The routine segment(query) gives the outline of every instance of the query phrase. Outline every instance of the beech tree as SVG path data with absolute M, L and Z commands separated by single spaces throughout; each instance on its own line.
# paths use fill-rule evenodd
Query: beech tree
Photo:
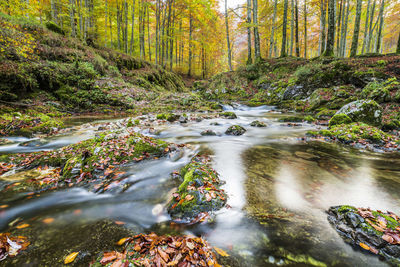
M 360 26 L 361 16 L 362 0 L 357 0 L 356 14 L 354 30 L 351 48 L 350 56 L 352 57 L 356 56 L 357 52 L 359 35 Z

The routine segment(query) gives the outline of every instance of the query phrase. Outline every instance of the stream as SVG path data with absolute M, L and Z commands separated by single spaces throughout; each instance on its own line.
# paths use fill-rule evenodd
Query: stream
M 309 266 L 388 266 L 376 257 L 346 244 L 329 223 L 325 211 L 331 206 L 350 205 L 400 213 L 400 156 L 396 154 L 380 154 L 320 141 L 306 141 L 302 138 L 307 131 L 317 126 L 305 123 L 295 127 L 278 121 L 279 117 L 288 116 L 269 106 L 253 108 L 237 105 L 223 108 L 236 113 L 237 119 L 214 118 L 184 123 L 179 122 L 157 125 L 152 133 L 142 133 L 171 142 L 192 145 L 175 156 L 128 165 L 124 169 L 129 177 L 124 180 L 125 185 L 101 194 L 92 193 L 83 188 L 73 188 L 40 194 L 28 198 L 21 194 L 6 199 L 0 197 L 0 206 L 9 205 L 0 210 L 0 222 L 1 232 L 7 232 L 10 223 L 21 219 L 31 225 L 17 232 L 31 240 L 31 247 L 16 257 L 0 261 L 0 266 L 59 266 L 66 255 L 74 251 L 80 251 L 77 262 L 86 262 L 102 250 L 110 250 L 117 241 L 130 233 L 185 234 L 200 235 L 212 245 L 224 249 L 231 257 L 221 260 L 221 264 L 233 266 L 274 266 L 278 265 Z M 211 154 L 214 168 L 226 183 L 221 187 L 229 194 L 228 207 L 216 212 L 213 222 L 187 226 L 171 223 L 165 206 L 180 181 L 171 178 L 171 173 L 185 166 L 199 150 Z M 16 143 L 0 146 L 0 154 L 21 153 L 55 149 L 93 137 L 96 132 L 94 127 L 83 127 L 73 132 L 50 138 L 31 146 L 33 140 L 17 137 L 9 138 Z M 228 127 L 236 124 L 246 128 L 247 132 L 240 136 L 231 136 L 223 134 Z M 267 127 L 258 128 L 249 126 L 254 119 L 266 123 Z M 70 125 L 79 125 L 89 121 L 85 118 L 72 120 Z M 201 136 L 201 132 L 209 129 L 215 131 L 217 136 Z M 44 223 L 46 219 L 52 218 L 52 223 Z

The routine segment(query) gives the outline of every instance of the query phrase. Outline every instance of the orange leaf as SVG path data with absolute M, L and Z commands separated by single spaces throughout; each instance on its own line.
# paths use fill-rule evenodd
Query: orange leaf
M 30 226 L 31 225 L 24 223 L 26 224 L 21 224 L 15 227 L 18 229 L 22 229 Z
M 194 199 L 194 196 L 193 196 L 189 194 L 187 195 L 186 195 L 185 199 L 186 201 L 190 201 L 190 200 Z
M 123 225 L 126 223 L 122 221 L 115 221 L 114 223 L 118 225 Z
M 122 245 L 130 238 L 128 237 L 127 237 L 120 239 L 117 243 L 117 245 L 121 246 Z
M 224 257 L 228 257 L 229 255 L 228 253 L 221 249 L 217 247 L 214 247 L 215 251 L 220 255 Z
M 64 260 L 64 264 L 68 264 L 74 261 L 77 256 L 78 256 L 79 252 L 73 252 L 69 254 L 69 256 L 68 254 Z
M 360 247 L 361 247 L 366 250 L 370 250 L 370 247 L 364 243 L 359 242 L 361 243 L 359 243 Z
M 48 224 L 52 223 L 54 220 L 54 218 L 45 218 L 47 219 L 43 219 L 42 222 Z

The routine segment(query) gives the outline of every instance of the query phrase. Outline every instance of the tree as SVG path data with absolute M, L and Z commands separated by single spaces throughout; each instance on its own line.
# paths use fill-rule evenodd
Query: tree
M 370 51 L 371 40 L 373 32 L 373 24 L 375 9 L 376 4 L 376 0 L 374 0 L 371 11 L 369 22 L 369 28 L 367 38 L 366 50 L 368 54 Z
M 253 0 L 253 14 L 254 32 L 254 41 L 255 59 L 256 61 L 260 59 L 261 59 L 260 46 L 260 40 L 258 28 L 258 2 L 257 0 Z
M 273 18 L 271 32 L 270 44 L 269 51 L 269 56 L 271 59 L 272 55 L 272 52 L 274 44 L 274 34 L 276 21 L 277 9 L 278 0 L 274 0 L 274 5 Z
M 247 0 L 247 15 L 246 19 L 247 25 L 247 53 L 248 51 L 247 60 L 247 65 L 252 64 L 252 52 L 251 33 L 251 25 L 250 27 L 251 21 L 251 0 Z
M 384 13 L 385 0 L 381 0 L 381 4 L 379 14 L 380 21 L 379 23 L 379 27 L 377 35 L 377 43 L 375 51 L 376 53 L 380 53 L 381 45 L 382 39 L 381 41 L 383 27 L 384 21 L 383 15 L 384 17 L 383 11 Z
M 299 29 L 298 6 L 298 0 L 295 0 L 295 32 L 296 50 L 296 57 L 300 57 L 299 37 Z
M 323 54 L 323 56 L 334 56 L 334 52 L 333 50 L 334 46 L 335 28 L 335 0 L 329 0 L 328 5 L 328 30 L 326 48 Z
M 397 46 L 396 53 L 399 54 L 400 54 L 400 32 L 399 34 Z
M 363 41 L 362 52 L 361 52 L 363 55 L 366 47 L 367 41 L 369 20 L 370 4 L 371 0 L 368 0 L 367 7 L 367 12 L 365 18 L 364 34 Z
M 326 0 L 320 0 L 320 32 L 319 39 L 320 37 L 319 44 L 319 55 L 322 55 L 323 51 L 324 52 L 326 45 L 326 2 L 327 4 Z
M 288 0 L 284 0 L 284 10 L 283 17 L 282 34 L 282 40 L 281 55 L 279 56 L 283 57 L 286 57 L 287 55 L 286 51 L 287 29 L 287 20 L 288 4 Z
M 362 1 L 363 0 L 357 0 L 355 24 L 354 29 L 353 37 L 351 47 L 350 57 L 352 57 L 356 56 L 357 53 L 358 43 L 359 34 L 361 17 Z
M 227 45 L 228 55 L 228 59 L 229 71 L 230 71 L 234 70 L 232 68 L 231 55 L 231 51 L 229 35 L 228 15 L 227 1 L 228 0 L 225 0 L 225 17 L 226 33 Z
M 307 0 L 304 0 L 304 58 L 307 58 Z

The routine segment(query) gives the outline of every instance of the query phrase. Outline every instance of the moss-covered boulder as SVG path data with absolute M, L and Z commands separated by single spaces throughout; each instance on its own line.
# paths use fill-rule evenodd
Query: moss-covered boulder
M 106 190 L 119 183 L 122 174 L 118 168 L 128 163 L 137 162 L 147 159 L 161 157 L 176 149 L 175 145 L 156 139 L 133 132 L 106 132 L 95 137 L 54 151 L 45 151 L 26 154 L 18 154 L 0 159 L 0 174 L 3 173 L 0 179 L 4 178 L 8 171 L 13 170 L 17 172 L 34 169 L 39 171 L 37 176 L 24 176 L 28 179 L 8 184 L 4 189 L 6 191 L 42 191 L 73 186 L 82 186 L 87 185 L 93 190 L 99 192 Z
M 212 130 L 208 129 L 201 132 L 202 137 L 203 136 L 214 136 L 217 134 Z
M 328 220 L 344 240 L 355 248 L 362 251 L 380 256 L 388 261 L 391 265 L 400 266 L 400 218 L 395 214 L 391 212 L 384 212 L 361 208 L 357 208 L 347 205 L 331 207 L 328 211 Z
M 362 123 L 352 123 L 346 124 L 335 125 L 326 130 L 322 130 L 315 132 L 308 132 L 312 135 L 315 134 L 331 138 L 331 139 L 338 140 L 344 143 L 359 142 L 363 143 L 368 141 L 372 143 L 381 144 L 392 141 L 397 141 L 394 136 L 388 134 L 375 127 Z
M 234 135 L 236 136 L 243 135 L 247 130 L 243 127 L 239 125 L 233 125 L 229 127 L 225 132 L 225 134 L 230 135 Z
M 379 103 L 388 102 L 391 100 L 391 96 L 389 90 L 385 87 L 384 83 L 380 83 L 376 81 L 367 84 L 364 88 L 361 93 L 361 97 L 366 99 L 370 99 L 374 100 Z
M 350 117 L 351 120 L 355 122 L 361 122 L 366 123 L 370 125 L 376 126 L 380 126 L 382 122 L 382 107 L 378 103 L 373 100 L 358 100 L 345 105 L 335 114 L 344 114 Z
M 267 127 L 267 125 L 263 122 L 256 120 L 252 122 L 251 121 L 250 126 L 255 127 Z
M 209 157 L 195 156 L 189 164 L 184 167 L 179 173 L 179 177 L 182 181 L 177 191 L 173 194 L 173 198 L 168 206 L 168 212 L 175 221 L 191 222 L 203 214 L 218 210 L 224 207 L 227 199 L 227 196 L 223 189 L 220 188 L 221 184 L 218 173 L 210 167 L 210 162 Z
M 233 112 L 225 111 L 227 112 L 220 113 L 220 116 L 228 119 L 236 119 L 237 117 L 237 115 Z
M 344 114 L 336 114 L 330 119 L 329 124 L 330 128 L 331 127 L 335 125 L 344 124 L 348 124 L 352 122 L 352 121 L 348 115 Z

